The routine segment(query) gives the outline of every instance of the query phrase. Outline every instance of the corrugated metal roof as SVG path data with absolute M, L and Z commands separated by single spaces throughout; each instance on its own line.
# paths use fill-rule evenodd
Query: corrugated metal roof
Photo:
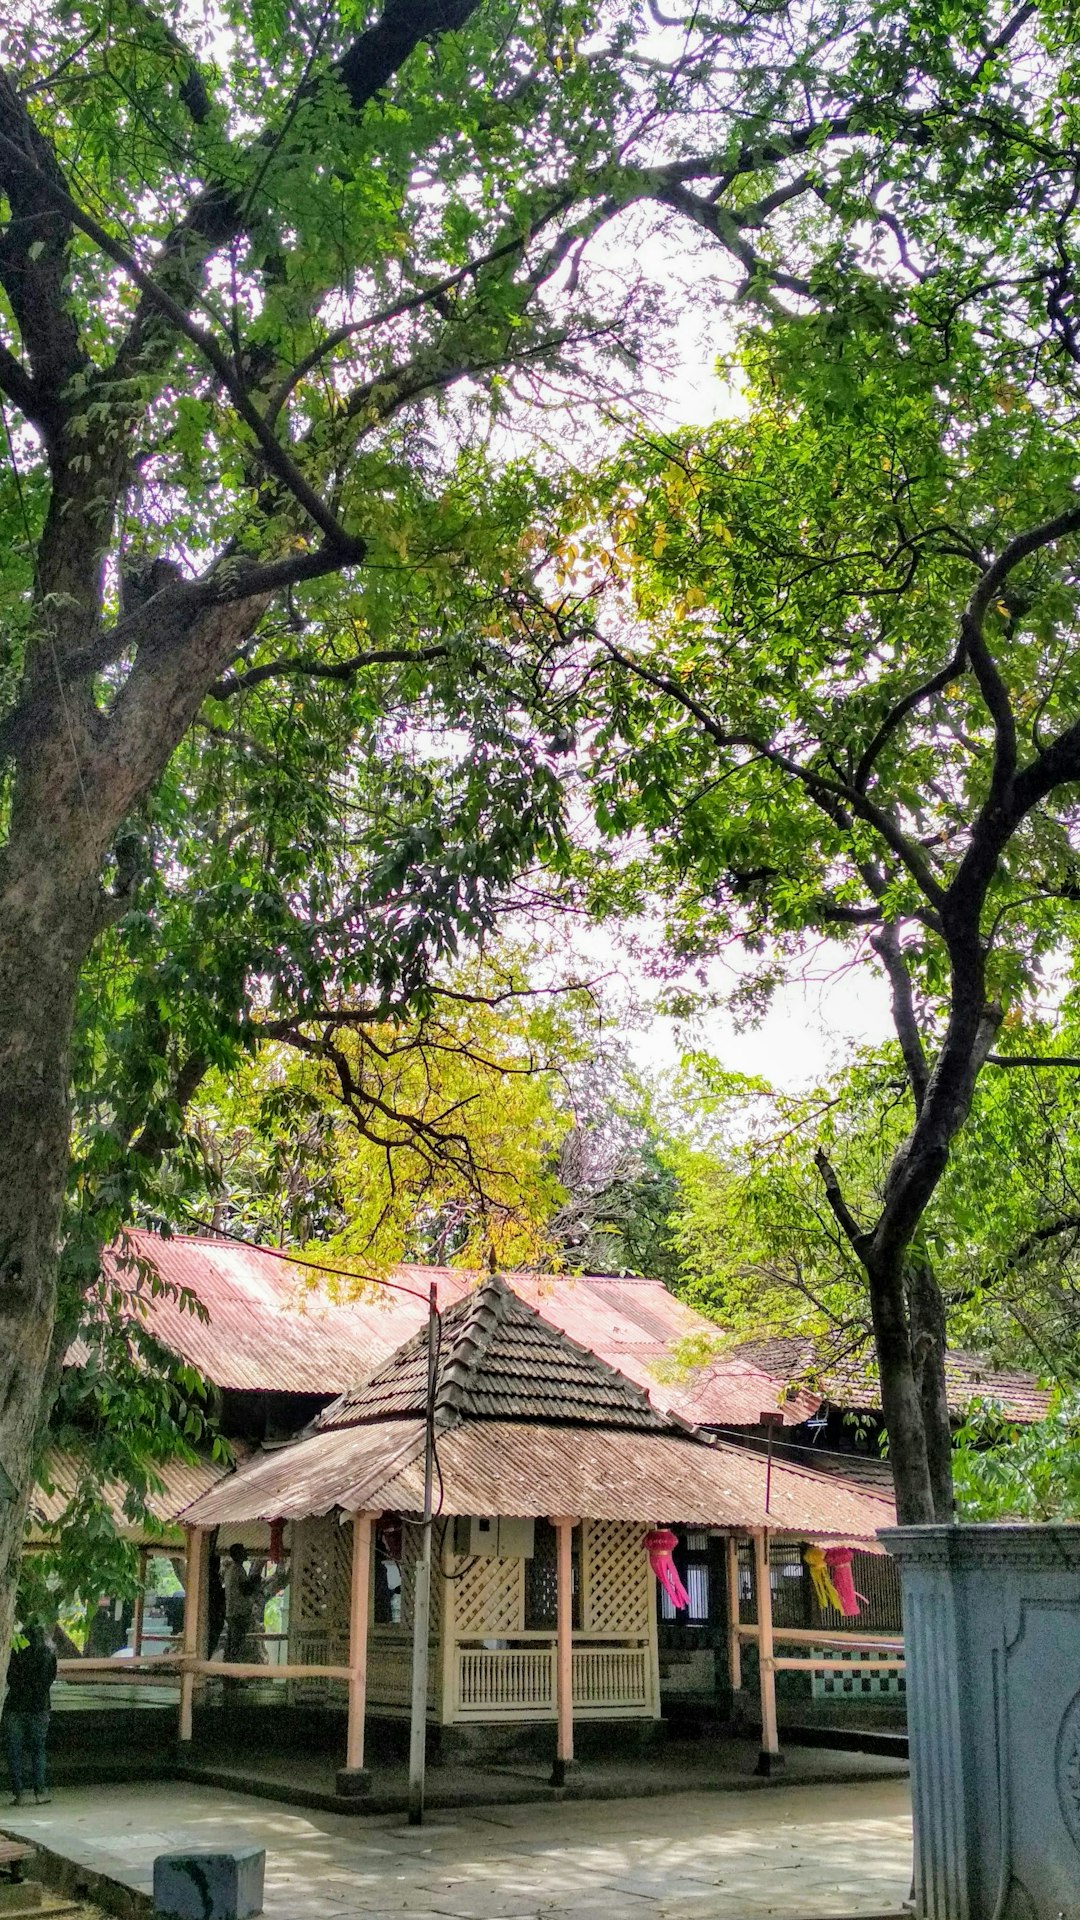
M 223 1481 L 234 1478 L 232 1469 L 216 1461 L 201 1459 L 193 1463 L 171 1460 L 156 1468 L 164 1490 L 148 1495 L 147 1509 L 161 1525 L 156 1530 L 134 1523 L 124 1511 L 124 1490 L 117 1482 L 106 1483 L 102 1491 L 115 1526 L 122 1536 L 140 1542 L 156 1539 L 177 1527 L 177 1518 L 192 1502 Z M 71 1454 L 56 1448 L 47 1450 L 41 1482 L 32 1491 L 27 1536 L 32 1541 L 44 1539 L 63 1518 L 79 1481 L 79 1464 Z
M 773 1461 L 769 1513 L 765 1514 L 765 1460 L 744 1448 L 671 1434 L 532 1425 L 522 1422 L 466 1421 L 437 1440 L 441 1513 L 538 1517 L 567 1511 L 581 1518 L 639 1521 L 643 1525 L 679 1523 L 738 1530 L 764 1526 L 802 1538 L 873 1543 L 878 1528 L 893 1524 L 893 1502 L 832 1477 Z M 392 1421 L 324 1432 L 256 1460 L 193 1504 L 185 1518 L 201 1526 L 356 1510 L 419 1512 L 423 1501 L 423 1427 L 419 1421 Z
M 217 1240 L 133 1231 L 103 1256 L 109 1277 L 128 1292 L 153 1334 L 219 1388 L 333 1395 L 372 1370 L 416 1327 L 424 1306 L 383 1290 L 354 1301 L 336 1301 L 312 1282 L 316 1277 L 255 1248 Z M 194 1294 L 210 1317 L 205 1321 L 168 1295 L 152 1295 L 125 1251 L 146 1262 L 171 1288 L 184 1288 Z
M 440 1423 L 459 1418 L 551 1420 L 659 1430 L 672 1423 L 653 1411 L 647 1395 L 524 1303 L 501 1276 L 492 1275 L 470 1294 L 443 1313 L 439 1331 L 435 1412 Z M 393 1416 L 423 1416 L 427 1401 L 428 1344 L 426 1328 L 403 1346 L 367 1383 L 348 1391 L 319 1417 L 317 1424 L 327 1429 Z
M 110 1278 L 130 1292 L 154 1334 L 220 1388 L 334 1395 L 370 1375 L 424 1322 L 426 1290 L 434 1280 L 442 1308 L 473 1291 L 480 1276 L 462 1269 L 400 1265 L 387 1277 L 415 1290 L 416 1297 L 371 1286 L 349 1301 L 332 1295 L 316 1275 L 261 1248 L 208 1237 L 130 1232 L 104 1258 Z M 799 1399 L 788 1404 L 774 1379 L 718 1371 L 724 1362 L 685 1367 L 674 1364 L 679 1343 L 693 1336 L 717 1340 L 718 1328 L 654 1280 L 635 1276 L 553 1276 L 519 1272 L 506 1277 L 516 1294 L 548 1321 L 647 1391 L 655 1404 L 697 1424 L 753 1425 L 762 1410 L 779 1405 L 788 1425 L 806 1417 Z M 172 1287 L 182 1287 L 195 1296 L 210 1317 L 205 1321 L 141 1283 L 129 1256 L 146 1263 Z M 69 1363 L 80 1364 L 87 1350 L 77 1341 L 68 1353 Z
M 880 1411 L 881 1396 L 875 1360 L 869 1348 L 864 1355 L 830 1356 L 827 1344 L 802 1335 L 746 1341 L 740 1344 L 730 1356 L 755 1366 L 779 1385 L 792 1382 L 821 1403 L 867 1411 Z M 946 1356 L 946 1384 L 951 1414 L 960 1419 L 976 1399 L 995 1400 L 1010 1419 L 1030 1423 L 1045 1418 L 1051 1395 L 1028 1373 L 997 1370 L 979 1356 L 957 1349 L 949 1349 Z
M 434 1279 L 442 1308 L 462 1298 L 475 1288 L 479 1275 L 462 1269 L 398 1266 L 388 1277 L 416 1290 L 417 1298 L 372 1286 L 351 1301 L 333 1297 L 315 1275 L 259 1248 L 211 1238 L 132 1231 L 122 1243 L 170 1283 L 192 1291 L 209 1314 L 208 1324 L 145 1287 L 138 1294 L 152 1332 L 218 1387 L 334 1395 L 373 1373 L 424 1322 L 426 1289 Z M 647 1391 L 654 1404 L 702 1426 L 750 1426 L 764 1410 L 780 1411 L 787 1426 L 810 1419 L 826 1395 L 812 1343 L 800 1340 L 753 1341 L 693 1367 L 677 1365 L 678 1345 L 689 1338 L 721 1339 L 716 1325 L 676 1298 L 659 1281 L 633 1276 L 557 1276 L 517 1273 L 506 1276 L 514 1291 L 548 1321 Z M 960 1412 L 979 1394 L 998 1399 L 1012 1419 L 1042 1418 L 1049 1398 L 1029 1375 L 997 1372 L 971 1354 L 951 1353 L 949 1363 L 954 1411 Z M 880 1398 L 872 1371 L 851 1361 L 829 1378 L 830 1395 L 838 1404 L 874 1408 Z M 104 1258 L 112 1280 L 137 1291 L 137 1276 L 115 1247 Z M 68 1358 L 77 1363 L 81 1352 L 76 1344 Z
M 325 1514 L 339 1506 L 343 1511 L 388 1510 L 381 1491 L 396 1478 L 404 1463 L 424 1450 L 424 1423 L 402 1420 L 333 1430 L 302 1439 L 289 1446 L 258 1453 L 249 1464 L 208 1494 L 196 1500 L 184 1517 L 192 1523 L 207 1527 L 236 1521 L 294 1519 Z

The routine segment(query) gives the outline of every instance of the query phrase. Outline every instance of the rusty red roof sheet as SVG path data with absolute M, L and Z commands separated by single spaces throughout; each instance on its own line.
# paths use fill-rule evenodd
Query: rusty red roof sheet
M 578 1517 L 658 1524 L 688 1524 L 738 1531 L 764 1526 L 803 1539 L 845 1541 L 874 1551 L 877 1529 L 893 1524 L 892 1500 L 804 1468 L 773 1462 L 769 1512 L 765 1510 L 766 1461 L 743 1447 L 670 1434 L 551 1426 L 509 1421 L 466 1421 L 438 1439 L 440 1512 L 447 1515 L 538 1517 L 569 1511 Z M 257 1458 L 193 1504 L 184 1519 L 203 1527 L 278 1517 L 292 1519 L 340 1511 L 421 1511 L 423 1496 L 423 1424 L 401 1419 L 323 1432 Z
M 753 1366 L 780 1386 L 791 1384 L 800 1396 L 864 1411 L 880 1411 L 881 1397 L 875 1361 L 869 1349 L 862 1355 L 831 1356 L 827 1343 L 804 1336 L 777 1337 L 742 1342 L 730 1356 Z M 946 1384 L 951 1414 L 960 1419 L 979 1398 L 996 1402 L 1008 1418 L 1026 1424 L 1045 1418 L 1051 1397 L 1031 1374 L 997 1369 L 979 1356 L 959 1349 L 949 1349 L 946 1356 Z
M 462 1269 L 400 1265 L 387 1278 L 413 1289 L 416 1295 L 369 1286 L 351 1301 L 332 1295 L 311 1272 L 261 1248 L 216 1238 L 131 1231 L 104 1256 L 108 1275 L 138 1301 L 152 1332 L 218 1388 L 305 1393 L 330 1397 L 371 1376 L 423 1323 L 427 1289 L 434 1280 L 442 1307 L 473 1291 L 480 1276 Z M 714 1324 L 671 1294 L 660 1281 L 632 1276 L 552 1276 L 517 1272 L 506 1277 L 516 1293 L 548 1321 L 648 1392 L 655 1405 L 698 1424 L 751 1425 L 764 1409 L 779 1406 L 788 1425 L 807 1417 L 799 1397 L 787 1403 L 775 1380 L 740 1365 L 724 1372 L 724 1363 L 679 1365 L 679 1344 L 692 1337 L 716 1343 L 721 1337 Z M 154 1269 L 171 1288 L 184 1288 L 198 1299 L 209 1317 L 202 1321 L 167 1294 L 154 1296 L 141 1282 L 125 1251 Z M 76 1341 L 67 1358 L 73 1365 L 85 1358 L 86 1348 Z
M 423 1323 L 428 1285 L 435 1282 L 441 1307 L 459 1300 L 476 1286 L 479 1275 L 463 1269 L 401 1265 L 388 1275 L 418 1296 L 371 1287 L 352 1300 L 334 1297 L 314 1274 L 257 1247 L 221 1239 L 131 1231 L 122 1243 L 172 1285 L 192 1291 L 210 1315 L 204 1323 L 166 1296 L 140 1295 L 151 1331 L 219 1388 L 293 1392 L 331 1397 L 373 1374 Z M 856 1408 L 877 1406 L 876 1380 L 857 1362 L 829 1377 L 830 1396 L 813 1365 L 814 1345 L 801 1339 L 756 1341 L 710 1357 L 724 1337 L 716 1325 L 670 1293 L 660 1281 L 634 1276 L 553 1276 L 519 1272 L 506 1276 L 516 1293 L 550 1322 L 648 1392 L 655 1405 L 697 1425 L 751 1427 L 765 1410 L 780 1412 L 789 1427 L 811 1418 L 826 1396 Z M 997 1372 L 970 1354 L 949 1354 L 953 1404 L 958 1412 L 980 1394 L 998 1400 L 1012 1419 L 1043 1418 L 1049 1397 L 1029 1375 Z M 111 1279 L 134 1290 L 137 1277 L 114 1247 L 104 1257 Z M 697 1365 L 681 1364 L 679 1347 L 688 1340 L 705 1346 L 706 1358 Z M 77 1342 L 68 1359 L 78 1363 L 82 1351 Z

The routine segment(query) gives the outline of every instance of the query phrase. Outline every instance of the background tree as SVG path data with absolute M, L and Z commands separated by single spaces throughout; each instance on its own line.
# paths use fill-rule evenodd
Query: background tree
M 737 1338 L 771 1333 L 808 1335 L 825 1361 L 873 1356 L 873 1327 L 867 1276 L 826 1199 L 816 1159 L 825 1155 L 856 1212 L 865 1218 L 881 1208 L 889 1168 L 913 1121 L 910 1087 L 898 1047 L 867 1049 L 829 1080 L 793 1095 L 724 1071 L 706 1055 L 694 1055 L 685 1067 L 683 1129 L 664 1152 L 677 1186 L 669 1229 L 680 1263 L 679 1289 Z M 970 1347 L 999 1365 L 1030 1369 L 1067 1389 L 1075 1384 L 1080 1353 L 1076 1308 L 1078 1134 L 1075 1122 L 1075 1070 L 1067 1068 L 1026 1073 L 986 1073 L 976 1086 L 970 1113 L 919 1229 L 919 1251 L 941 1290 L 949 1344 Z M 1069 1037 L 1042 1027 L 1011 1035 L 1013 1042 L 1045 1052 Z
M 655 851 L 641 884 L 674 894 L 685 937 L 705 945 L 738 929 L 771 979 L 808 934 L 830 934 L 887 975 L 906 1086 L 903 1123 L 881 1180 L 846 1185 L 823 1141 L 815 1157 L 823 1200 L 867 1280 L 901 1516 L 910 1522 L 952 1512 L 943 1302 L 925 1237 L 928 1214 L 987 1061 L 1020 1065 L 1013 1023 L 1031 1009 L 1043 966 L 1073 932 L 1076 893 L 1074 784 L 1080 775 L 1080 687 L 1075 680 L 1077 456 L 1065 400 L 1009 385 L 984 341 L 955 318 L 946 336 L 855 280 L 842 340 L 816 316 L 775 325 L 746 352 L 747 419 L 637 450 L 613 478 L 617 538 L 632 551 L 632 607 L 600 629 L 607 662 L 606 769 L 596 782 L 598 817 L 610 833 L 646 826 Z

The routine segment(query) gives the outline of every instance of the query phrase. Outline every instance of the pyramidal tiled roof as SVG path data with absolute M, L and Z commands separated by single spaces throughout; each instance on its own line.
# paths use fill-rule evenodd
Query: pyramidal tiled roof
M 436 1420 L 445 1428 L 466 1419 L 536 1421 L 561 1424 L 584 1424 L 657 1431 L 686 1431 L 686 1425 L 654 1410 L 645 1392 L 549 1323 L 525 1302 L 496 1274 L 442 1314 L 436 1390 Z M 394 1418 L 422 1418 L 426 1407 L 428 1356 L 426 1328 L 399 1348 L 369 1380 L 345 1392 L 320 1415 L 315 1426 L 323 1430 Z

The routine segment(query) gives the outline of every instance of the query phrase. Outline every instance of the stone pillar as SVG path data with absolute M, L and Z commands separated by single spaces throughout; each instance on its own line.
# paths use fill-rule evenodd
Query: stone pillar
M 900 1565 L 903 1588 L 907 1701 L 914 1815 L 916 1909 L 920 1920 L 1080 1920 L 1080 1526 L 926 1526 L 889 1529 L 880 1536 Z

